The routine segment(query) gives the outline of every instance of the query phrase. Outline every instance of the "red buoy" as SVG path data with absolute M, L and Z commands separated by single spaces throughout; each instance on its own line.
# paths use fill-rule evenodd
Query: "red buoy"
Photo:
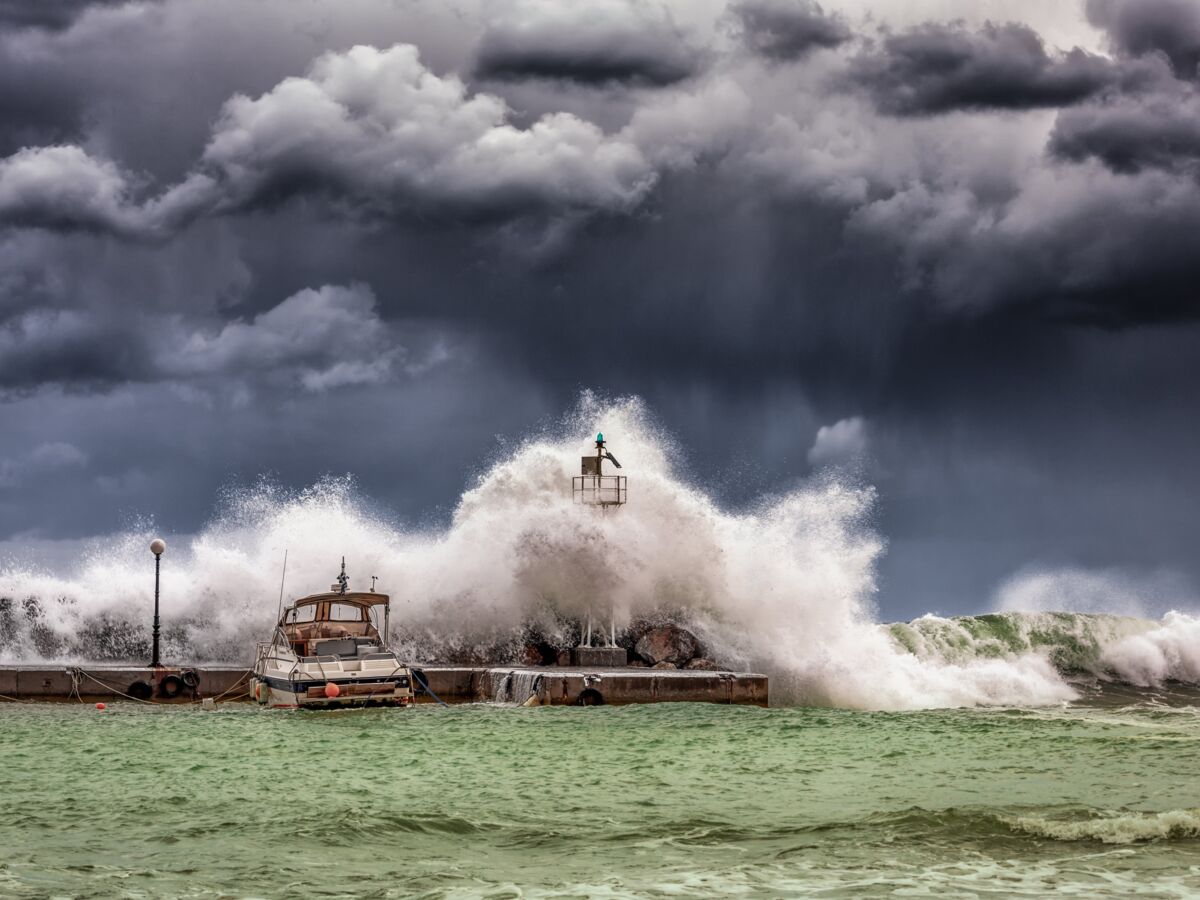
M 106 704 L 102 702 L 98 702 L 95 706 L 96 709 L 103 712 L 106 708 Z
M 339 686 L 329 681 L 325 686 L 324 692 L 327 698 L 335 698 L 339 696 L 341 692 Z

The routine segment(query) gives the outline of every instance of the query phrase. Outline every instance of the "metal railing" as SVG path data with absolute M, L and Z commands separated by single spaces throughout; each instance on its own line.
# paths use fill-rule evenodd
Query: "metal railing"
M 573 498 L 575 503 L 596 506 L 616 506 L 625 504 L 627 499 L 627 484 L 625 476 L 613 475 L 580 475 L 572 478 Z

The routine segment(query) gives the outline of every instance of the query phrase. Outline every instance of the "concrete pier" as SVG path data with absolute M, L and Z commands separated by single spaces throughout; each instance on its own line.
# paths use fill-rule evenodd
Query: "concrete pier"
M 642 703 L 689 702 L 767 706 L 768 682 L 766 675 L 717 671 L 671 670 L 624 667 L 482 667 L 414 664 L 412 668 L 423 678 L 430 691 L 445 703 L 502 702 L 535 705 L 622 705 Z M 144 667 L 88 664 L 76 666 L 60 665 L 0 666 L 0 702 L 25 701 L 120 701 L 138 693 L 130 688 L 139 683 L 150 687 L 150 696 L 137 698 L 156 703 L 189 703 L 205 698 L 246 701 L 247 669 L 221 666 L 167 667 L 155 670 Z M 196 673 L 195 687 L 185 682 L 174 696 L 167 696 L 176 683 L 162 684 L 167 675 L 183 681 L 187 672 Z M 425 691 L 417 689 L 417 702 L 436 702 Z
M 447 703 L 484 702 L 530 702 L 547 705 L 623 705 L 640 703 L 691 702 L 766 706 L 768 702 L 768 680 L 765 675 L 714 671 L 668 670 L 626 667 L 594 668 L 566 667 L 487 667 L 413 666 L 427 678 L 430 690 Z M 418 702 L 434 702 L 428 695 L 420 693 Z
M 247 699 L 243 687 L 246 670 L 227 667 L 162 667 L 158 669 L 132 666 L 84 664 L 78 666 L 58 665 L 0 666 L 0 699 L 60 701 L 82 699 L 92 701 L 129 699 L 123 695 L 138 694 L 133 685 L 142 684 L 149 688 L 149 696 L 134 698 L 159 703 L 187 703 L 197 699 L 225 695 L 221 699 Z M 172 697 L 167 695 L 162 682 L 171 675 L 182 683 Z M 196 685 L 194 691 L 183 679 L 188 671 L 196 674 Z

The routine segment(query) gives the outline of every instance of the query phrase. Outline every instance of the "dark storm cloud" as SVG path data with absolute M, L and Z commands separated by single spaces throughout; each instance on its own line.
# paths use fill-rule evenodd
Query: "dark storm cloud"
M 1122 90 L 1092 99 L 1076 108 L 1060 112 L 1048 147 L 1058 158 L 1075 162 L 1096 159 L 1116 173 L 1131 174 L 1154 168 L 1195 177 L 1200 156 L 1200 131 L 1196 124 L 1200 102 L 1195 83 L 1200 74 L 1200 6 L 1187 0 L 1089 0 L 1085 8 L 1090 22 L 1106 31 L 1113 50 L 1121 57 L 1137 60 L 1124 66 L 1140 65 L 1142 77 Z
M 41 308 L 28 311 L 0 326 L 0 402 L 5 402 L 6 395 L 26 393 L 54 385 L 66 385 L 83 390 L 107 390 L 148 376 L 152 350 L 144 338 L 115 321 L 107 321 L 87 312 Z
M 832 49 L 852 40 L 853 33 L 848 24 L 840 17 L 826 13 L 816 0 L 743 0 L 731 5 L 731 11 L 740 23 L 740 38 L 753 51 L 771 59 L 789 61 L 800 59 L 817 49 Z
M 885 36 L 877 48 L 860 53 L 850 71 L 850 81 L 867 91 L 880 110 L 895 115 L 914 116 L 983 109 L 1020 110 L 1070 105 L 1095 94 L 1114 82 L 1114 70 L 1107 60 L 1076 48 L 1064 53 L 1051 54 L 1037 33 L 1024 24 L 988 24 L 976 32 L 963 25 L 928 24 L 907 32 Z
M 916 187 L 866 206 L 853 215 L 854 233 L 893 241 L 901 253 L 910 286 L 934 296 L 945 307 L 967 313 L 998 313 L 1033 320 L 1060 320 L 1121 328 L 1161 320 L 1200 319 L 1200 303 L 1193 288 L 1200 271 L 1189 237 L 1200 225 L 1200 191 L 1193 180 L 1153 171 L 1134 177 L 1115 175 L 1096 165 L 1067 171 L 1046 172 L 1024 185 L 1019 195 L 999 202 L 964 189 Z
M 0 0 L 0 27 L 31 28 L 59 30 L 69 27 L 81 14 L 92 8 L 118 7 L 135 1 L 133 0 Z
M 266 388 L 320 393 L 352 386 L 387 384 L 407 374 L 420 374 L 448 359 L 445 341 L 437 335 L 418 335 L 412 349 L 401 343 L 394 330 L 379 317 L 374 293 L 364 284 L 303 289 L 269 309 L 247 318 L 229 320 L 213 328 L 172 316 L 143 317 L 135 323 L 115 321 L 98 310 L 76 312 L 40 307 L 10 318 L 0 330 L 0 393 L 19 393 L 50 385 L 85 391 L 108 390 L 130 383 L 173 383 L 207 390 Z
M 0 23 L 0 156 L 7 156 L 23 147 L 82 140 L 86 89 L 73 78 L 66 63 L 55 53 L 45 52 L 43 35 L 20 31 L 6 33 Z
M 1088 20 L 1106 31 L 1115 50 L 1129 56 L 1157 53 L 1165 54 L 1179 77 L 1193 80 L 1200 77 L 1200 6 L 1191 0 L 1088 0 L 1086 7 Z
M 1077 161 L 1093 158 L 1099 160 L 1115 172 L 1131 174 L 1148 169 L 1160 169 L 1197 174 L 1200 161 L 1200 97 L 1191 89 L 1179 89 L 1156 94 L 1119 96 L 1102 103 L 1089 104 L 1059 113 L 1050 142 L 1050 150 L 1061 158 Z
M 666 86 L 692 76 L 701 65 L 702 54 L 669 18 L 664 8 L 630 0 L 581 5 L 543 2 L 526 2 L 513 6 L 507 14 L 488 26 L 478 48 L 475 75 L 482 79 L 514 80 L 529 79 L 551 79 L 588 86 L 625 85 Z
M 57 83 L 53 73 L 47 73 L 47 78 L 29 80 L 29 67 L 12 59 L 0 48 L 0 120 L 5 124 L 0 130 L 0 155 L 7 156 L 23 147 L 64 142 L 79 139 L 82 108 L 77 95 L 63 84 Z
M 389 228 L 405 220 L 459 225 L 496 238 L 495 247 L 554 254 L 597 213 L 626 217 L 672 213 L 658 186 L 673 173 L 710 191 L 720 178 L 747 189 L 746 202 L 766 206 L 780 183 L 794 196 L 841 217 L 849 239 L 867 238 L 878 256 L 893 252 L 904 272 L 907 297 L 958 315 L 1007 308 L 1012 314 L 1116 323 L 1193 315 L 1179 280 L 1190 272 L 1190 258 L 1168 227 L 1190 227 L 1195 215 L 1195 187 L 1164 176 L 1122 182 L 1075 163 L 1095 156 L 1113 164 L 1117 150 L 1088 149 L 1083 116 L 1160 89 L 1166 75 L 1151 62 L 1119 65 L 1084 52 L 1052 53 L 1027 25 L 927 25 L 885 37 L 878 46 L 848 58 L 848 75 L 887 113 L 915 116 L 958 109 L 1013 109 L 1082 102 L 1103 88 L 1110 89 L 1073 118 L 1065 108 L 1051 143 L 1052 158 L 1069 164 L 1061 173 L 1036 163 L 1005 173 L 981 158 L 950 156 L 941 168 L 924 165 L 920 148 L 955 147 L 953 132 L 895 139 L 887 124 L 852 104 L 825 106 L 825 89 L 798 76 L 791 94 L 752 96 L 753 63 L 655 92 L 641 100 L 623 128 L 606 130 L 577 115 L 550 112 L 521 127 L 506 102 L 495 94 L 471 91 L 455 74 L 431 72 L 414 46 L 358 47 L 318 55 L 303 75 L 284 77 L 262 95 L 234 95 L 225 102 L 191 171 L 163 190 L 113 161 L 75 145 L 28 147 L 0 161 L 0 216 L 10 227 L 92 232 L 142 240 L 167 239 L 198 219 L 277 210 L 294 201 L 315 203 L 313 214 Z M 552 47 L 570 16 L 559 5 L 516 4 L 484 31 L 483 47 L 506 33 L 537 37 L 524 47 Z M 588 33 L 594 47 L 617 46 L 611 35 L 624 30 L 659 35 L 647 22 L 671 22 L 659 8 L 613 1 L 592 7 L 601 25 Z M 1130 261 L 1112 253 L 1122 231 L 1150 237 L 1146 250 Z M 1143 151 L 1187 155 L 1186 130 L 1165 150 L 1161 129 L 1150 130 Z M 765 8 L 742 5 L 738 11 L 749 26 Z M 1145 166 L 1128 148 L 1124 172 Z M 1097 220 L 1099 203 L 1115 204 L 1116 211 Z M 582 60 L 588 49 L 557 41 Z M 820 16 L 819 8 L 804 5 L 791 11 Z

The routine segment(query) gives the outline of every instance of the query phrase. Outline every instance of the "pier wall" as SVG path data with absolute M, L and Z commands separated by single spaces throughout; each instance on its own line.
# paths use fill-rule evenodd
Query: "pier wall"
M 432 692 L 448 703 L 499 701 L 521 703 L 535 696 L 538 703 L 550 705 L 575 705 L 590 698 L 599 703 L 617 705 L 666 702 L 701 702 L 766 706 L 768 702 L 768 680 L 765 675 L 727 672 L 658 670 L 641 668 L 608 668 L 434 667 L 416 667 L 425 676 Z M 434 702 L 422 693 L 419 702 Z
M 0 703 L 7 697 L 22 700 L 119 700 L 135 682 L 141 681 L 156 687 L 163 676 L 171 674 L 180 676 L 189 668 L 199 676 L 198 697 L 216 697 L 226 693 L 228 697 L 246 698 L 238 683 L 246 673 L 245 669 L 222 667 L 165 667 L 156 671 L 147 667 L 77 666 L 0 666 Z M 191 691 L 185 688 L 176 698 L 153 697 L 154 702 L 189 702 L 193 700 Z
M 714 671 L 681 671 L 638 668 L 524 667 L 480 667 L 437 665 L 413 665 L 433 693 L 445 703 L 502 702 L 536 705 L 622 705 L 642 703 L 689 702 L 767 706 L 769 681 L 765 675 Z M 83 666 L 0 666 L 0 701 L 119 701 L 126 698 L 134 682 L 146 682 L 156 689 L 149 702 L 186 703 L 210 697 L 222 700 L 248 700 L 245 688 L 247 669 L 211 666 L 175 667 L 153 670 L 144 667 L 87 665 Z M 200 677 L 194 693 L 187 688 L 174 698 L 163 697 L 158 689 L 161 679 L 168 674 L 180 675 L 190 669 Z M 417 702 L 434 703 L 434 699 L 418 688 Z

